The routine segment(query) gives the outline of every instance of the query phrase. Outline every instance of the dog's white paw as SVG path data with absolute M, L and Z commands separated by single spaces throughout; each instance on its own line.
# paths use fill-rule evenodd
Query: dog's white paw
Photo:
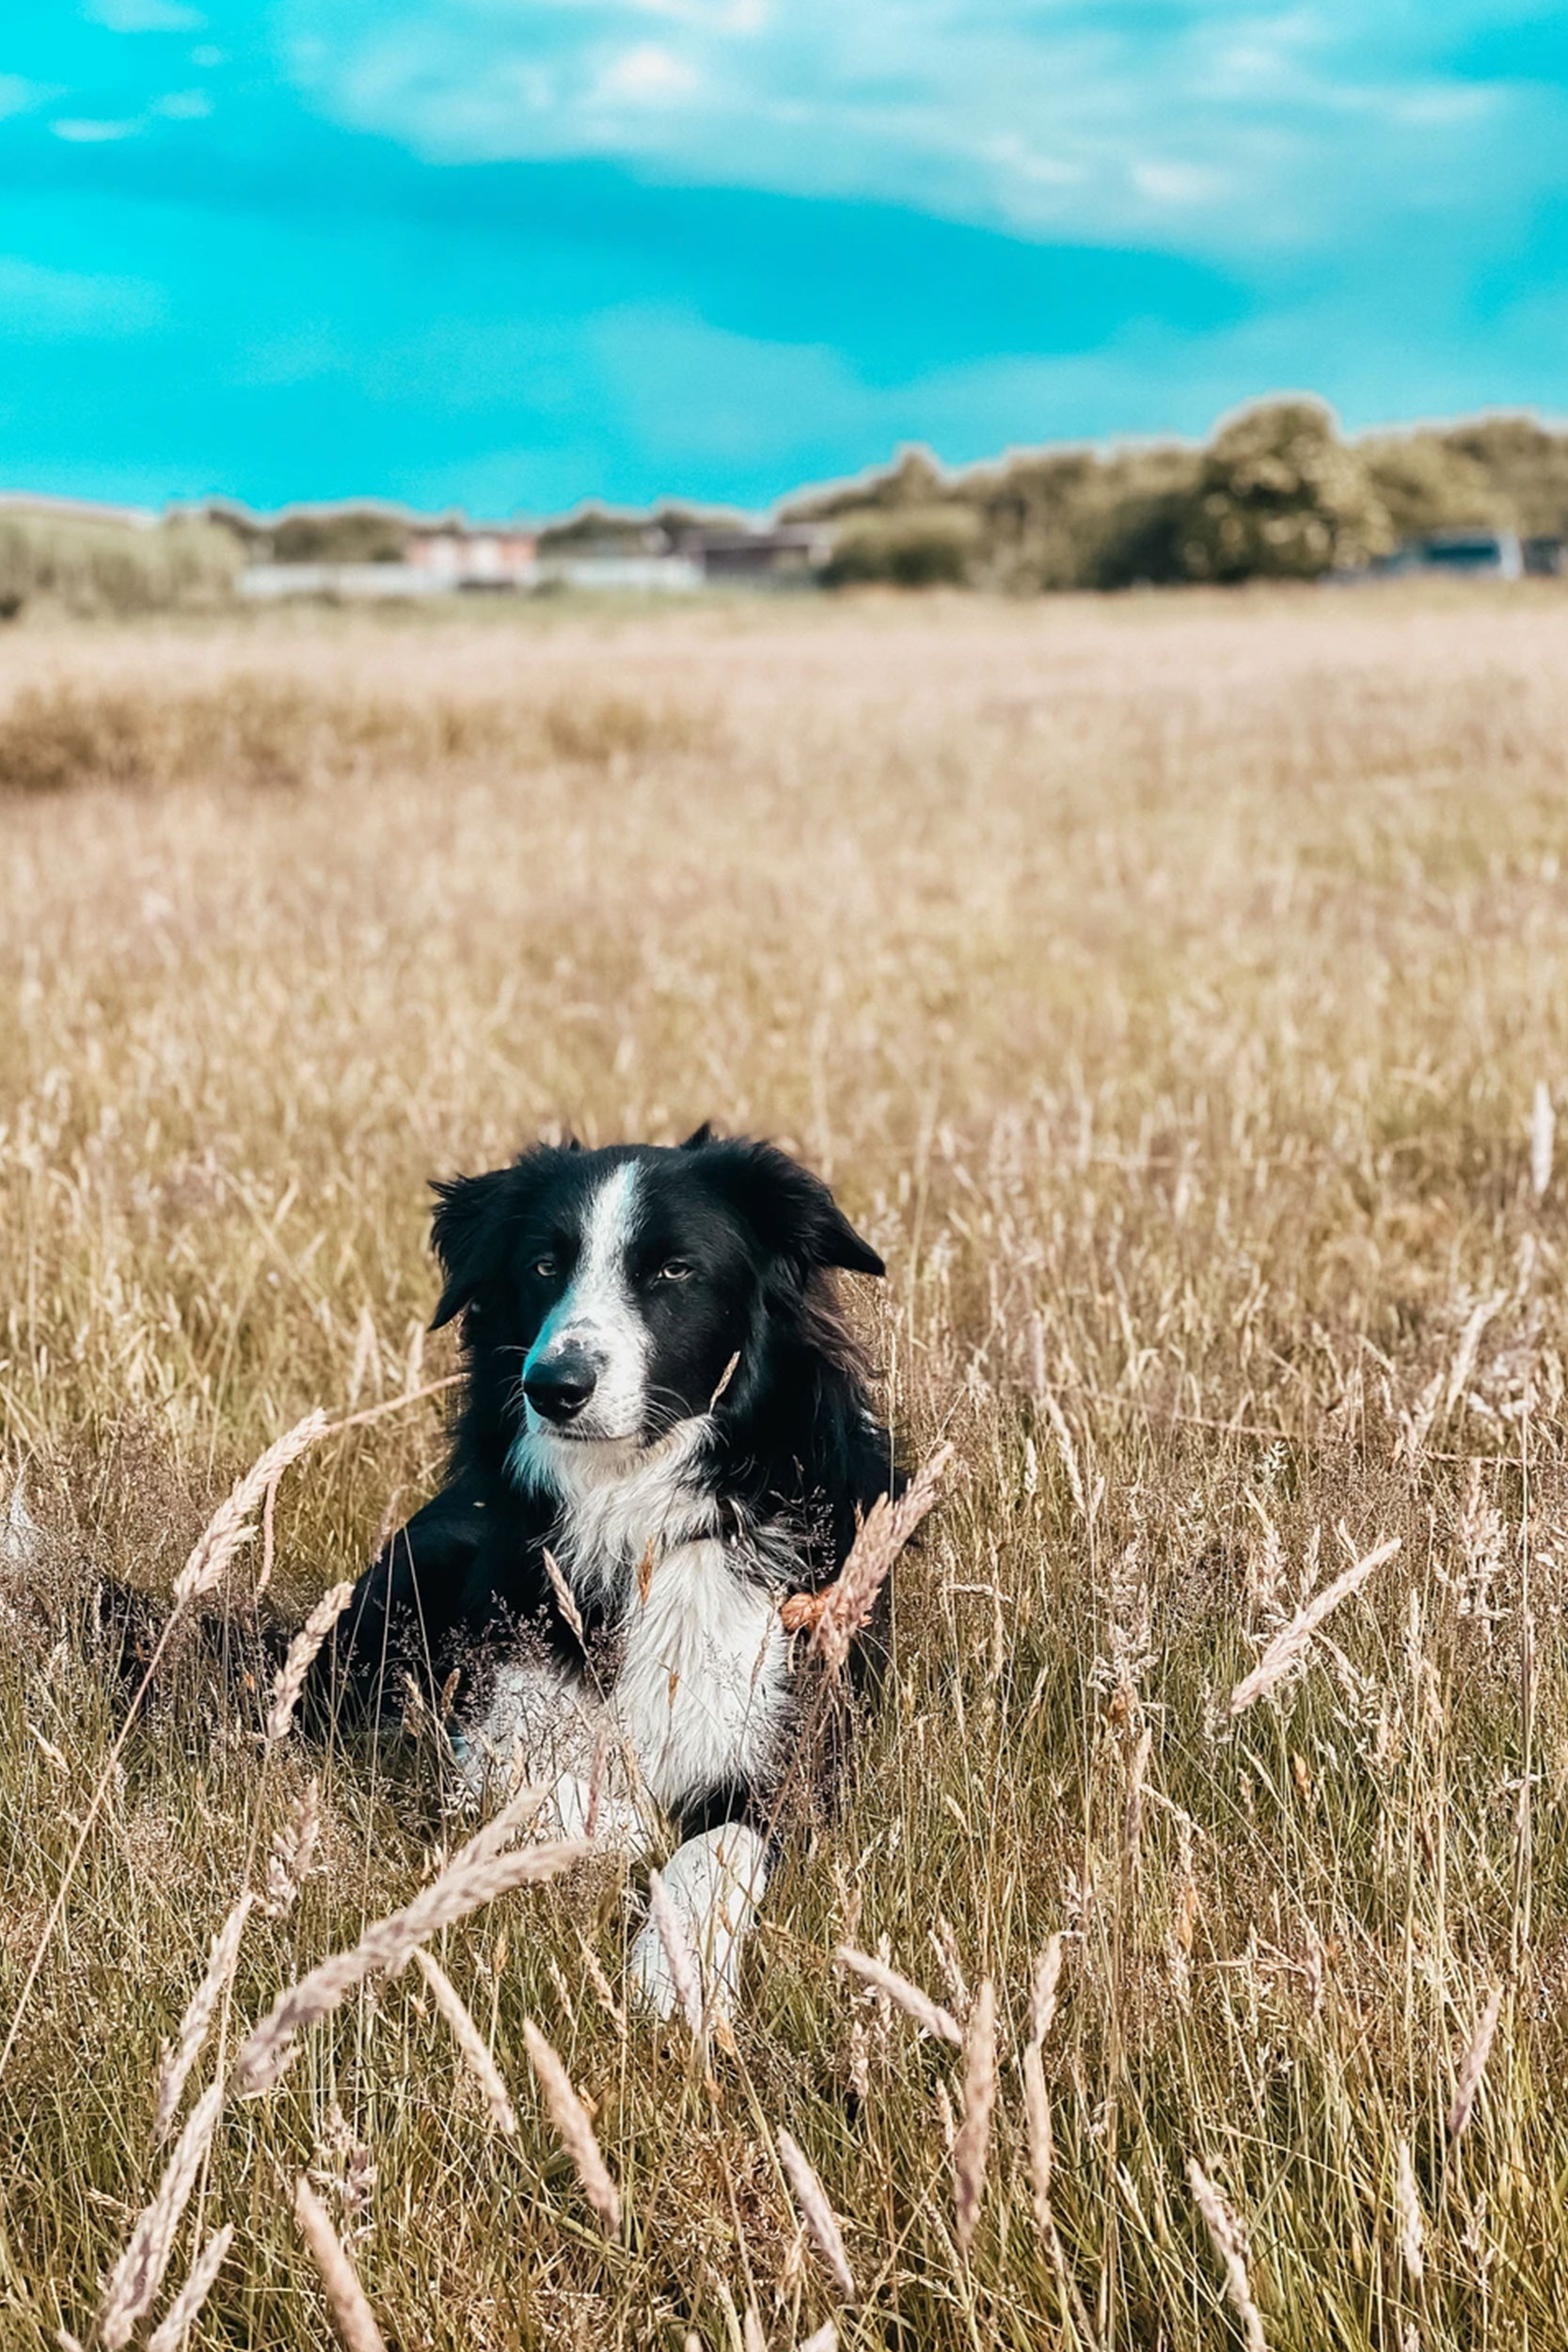
M 746 1824 L 730 1823 L 688 1839 L 671 1858 L 660 1876 L 674 1917 L 697 1967 L 705 2007 L 728 2012 L 737 1988 L 740 1947 L 754 1919 L 768 1876 L 768 1848 L 760 1834 Z M 672 2019 L 682 2008 L 682 1995 L 663 1941 L 651 1918 L 636 1936 L 627 1969 L 634 1996 L 662 2021 Z

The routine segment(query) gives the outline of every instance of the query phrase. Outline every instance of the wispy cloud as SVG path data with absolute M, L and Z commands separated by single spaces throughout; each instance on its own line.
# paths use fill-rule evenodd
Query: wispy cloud
M 1382 19 L 1355 0 L 1273 8 L 1264 0 L 543 0 L 524 10 L 475 8 L 469 0 L 405 0 L 368 12 L 355 0 L 285 0 L 296 72 L 309 101 L 338 120 L 394 136 L 437 161 L 604 154 L 693 179 L 906 201 L 1045 233 L 1122 239 L 1168 234 L 1173 215 L 1211 250 L 1292 249 L 1398 210 L 1422 145 L 1442 135 L 1453 203 L 1497 199 L 1498 154 L 1488 122 L 1498 98 L 1463 62 L 1465 41 L 1497 19 L 1496 0 L 1433 0 L 1420 11 Z M 632 24 L 660 20 L 657 42 L 627 37 Z
M 23 113 L 59 93 L 55 90 L 15 74 L 0 72 L 0 119 Z
M 53 119 L 48 127 L 55 137 L 71 144 L 93 145 L 116 142 L 135 135 L 146 127 L 142 118 L 109 119 L 69 117 Z
M 626 102 L 637 106 L 672 104 L 693 95 L 701 79 L 695 65 L 660 44 L 646 42 L 629 47 L 608 58 L 598 75 L 594 95 L 602 102 Z
M 200 28 L 207 21 L 201 12 L 176 0 L 91 0 L 86 10 L 89 20 L 112 31 L 127 34 L 184 31 Z
M 8 332 L 17 338 L 114 337 L 143 333 L 159 323 L 165 309 L 161 289 L 146 280 L 122 276 L 87 274 L 49 268 L 17 257 L 0 254 L 0 309 L 5 311 Z

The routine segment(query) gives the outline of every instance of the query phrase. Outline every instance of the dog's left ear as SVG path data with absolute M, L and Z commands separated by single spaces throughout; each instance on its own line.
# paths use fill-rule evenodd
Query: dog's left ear
M 473 1177 L 458 1177 L 433 1184 L 438 1201 L 432 1220 L 432 1244 L 446 1278 L 430 1328 L 439 1330 L 472 1302 L 495 1263 L 499 1244 L 502 1205 L 514 1171 L 502 1169 Z
M 832 1267 L 880 1277 L 887 1271 L 881 1257 L 854 1231 L 823 1181 L 772 1145 L 737 1138 L 706 1146 L 705 1154 L 715 1179 L 769 1249 L 804 1276 Z

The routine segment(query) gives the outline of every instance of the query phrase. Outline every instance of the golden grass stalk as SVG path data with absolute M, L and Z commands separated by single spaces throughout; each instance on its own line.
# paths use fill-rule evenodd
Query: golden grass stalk
M 1139 1867 L 1147 1769 L 1152 1744 L 1152 1728 L 1146 1724 L 1138 1738 L 1129 1766 L 1127 1793 L 1124 1813 L 1122 1864 L 1125 1880 L 1130 1886 L 1135 1883 Z
M 212 1943 L 208 1968 L 182 2017 L 178 2037 L 172 2046 L 166 2046 L 161 2065 L 153 2130 L 154 2143 L 162 2143 L 170 2130 L 187 2077 L 203 2045 L 216 2006 L 232 1975 L 244 1929 L 255 1899 L 248 1891 L 243 1893 Z
M 693 2035 L 702 2033 L 705 2007 L 699 1964 L 683 1923 L 659 1872 L 651 1868 L 648 1880 L 648 1913 L 662 1949 L 681 2010 Z
M 288 1821 L 276 1836 L 266 1863 L 266 1894 L 261 1906 L 269 1917 L 281 1917 L 290 1910 L 312 1867 L 321 1835 L 319 1780 L 312 1774 L 292 1806 Z
M 823 1657 L 832 1672 L 839 1672 L 846 1663 L 852 1639 L 869 1620 L 893 1563 L 938 1501 L 941 1483 L 953 1456 L 953 1446 L 945 1443 L 926 1462 L 896 1502 L 887 1496 L 879 1498 L 864 1519 L 839 1577 L 828 1592 L 813 1630 L 812 1648 Z
M 386 2352 L 385 2341 L 351 2261 L 325 2209 L 303 2174 L 295 2181 L 294 2214 L 320 2277 L 333 2325 L 347 2352 Z
M 963 2106 L 952 2153 L 954 2175 L 957 2238 L 961 2251 L 969 2251 L 982 2206 L 997 2085 L 995 1989 L 990 1978 L 983 1979 L 974 1997 L 966 2027 Z
M 289 1430 L 259 1457 L 224 1501 L 202 1534 L 173 1583 L 172 1599 L 175 1612 L 214 1588 L 239 1549 L 257 1533 L 250 1517 L 284 1470 L 328 1431 L 327 1416 L 318 1407 Z
M 1408 2142 L 1402 2140 L 1398 2146 L 1395 2198 L 1401 2256 L 1406 2274 L 1413 2282 L 1420 2282 L 1424 2269 L 1423 2242 L 1423 2220 Z
M 776 2136 L 778 2151 L 808 2234 L 823 2265 L 846 2302 L 855 2301 L 856 2290 L 839 2223 L 820 2181 L 805 2153 L 787 2131 L 781 2129 Z
M 232 2225 L 225 2225 L 209 2239 L 170 2307 L 149 2340 L 147 2352 L 181 2352 L 191 2328 L 215 2280 L 216 2275 L 227 2256 L 234 2234 Z
M 1058 1931 L 1050 1936 L 1036 1963 L 1031 1985 L 1031 2040 L 1037 2050 L 1041 2046 L 1054 2020 L 1064 1949 L 1064 1938 Z
M 1040 2045 L 1033 2041 L 1025 2045 L 1022 2056 L 1026 2127 L 1033 2209 L 1041 2233 L 1050 2233 L 1054 2225 L 1050 2195 L 1053 2155 L 1051 2106 L 1045 2081 Z
M 1188 2159 L 1188 2177 L 1200 2213 L 1225 2269 L 1227 2296 L 1242 2324 L 1247 2352 L 1268 2352 L 1261 2319 L 1252 2295 L 1247 2269 L 1244 2233 L 1238 2218 L 1195 2159 Z
M 488 1822 L 482 1825 L 458 1851 L 450 1867 L 453 1868 L 499 1852 L 529 1825 L 543 1804 L 546 1791 L 540 1786 L 523 1786 L 515 1791 Z
M 602 2008 L 621 2038 L 625 2039 L 627 2029 L 626 2015 L 600 1962 L 579 1931 L 578 1938 L 585 1973 Z
M 1047 1389 L 1040 1392 L 1040 1399 L 1057 1438 L 1074 1502 L 1082 1517 L 1088 1517 L 1088 1507 L 1074 1444 L 1067 1420 L 1055 1396 Z
M 242 2043 L 236 2061 L 236 2083 L 241 2091 L 254 2095 L 273 2088 L 293 2057 L 299 2033 L 331 2014 L 349 1992 L 371 1975 L 396 1975 L 427 1938 L 513 1888 L 545 1883 L 592 1851 L 584 1842 L 563 1841 L 494 1852 L 472 1852 L 475 1840 L 440 1877 L 405 1906 L 368 1928 L 355 1947 L 333 1955 L 278 1995 L 273 2009 Z
M 567 2070 L 554 2048 L 530 2019 L 522 2025 L 527 2047 L 552 2124 L 576 2169 L 589 2202 L 609 2235 L 619 2232 L 622 2211 L 619 2191 L 604 2161 L 588 2112 L 572 2086 Z
M 1455 2093 L 1446 2123 L 1450 2146 L 1457 2143 L 1468 2126 L 1490 2052 L 1503 2000 L 1503 1988 L 1499 1985 L 1491 1989 L 1460 2068 Z
M 1530 1128 L 1530 1168 L 1532 1194 L 1537 1200 L 1543 1199 L 1550 1184 L 1553 1171 L 1555 1131 L 1555 1112 L 1550 1090 L 1544 1081 L 1537 1079 L 1534 1089 Z
M 813 2332 L 811 2336 L 800 2341 L 796 2352 L 836 2352 L 839 2340 L 836 2326 L 830 2320 Z
M 1042 2036 L 1026 2042 L 1022 2058 L 1032 2209 L 1037 2229 L 1052 2262 L 1064 2319 L 1069 2314 L 1081 2343 L 1093 2348 L 1099 2341 L 1077 2284 L 1069 2269 L 1055 2219 L 1051 2196 L 1053 2163 L 1053 2141 L 1051 2103 L 1045 2081 L 1041 2050 Z M 1042 1966 L 1055 1946 L 1059 1959 L 1060 1936 L 1053 1936 L 1042 1957 Z
M 352 1597 L 355 1588 L 353 1581 L 343 1581 L 328 1589 L 309 1613 L 299 1632 L 293 1638 L 283 1664 L 276 1677 L 264 1735 L 267 1745 L 275 1745 L 287 1736 L 309 1670 L 333 1628 Z
M 507 2088 L 493 2056 L 457 1989 L 430 1954 L 420 1948 L 413 1954 L 438 2008 L 451 2028 L 464 2060 L 479 2085 L 496 2127 L 508 2137 L 516 2135 L 517 2120 Z
M 838 1946 L 833 1956 L 836 1963 L 875 1988 L 933 2037 L 959 2047 L 962 2043 L 963 2035 L 952 2013 L 881 1960 L 847 1946 Z
M 1312 1598 L 1269 1644 L 1255 1668 L 1233 1689 L 1227 1710 L 1232 1720 L 1276 1687 L 1293 1670 L 1306 1654 L 1317 1630 L 1339 1603 L 1358 1590 L 1376 1568 L 1393 1557 L 1401 1549 L 1401 1538 L 1389 1538 L 1355 1562 Z
M 1472 1311 L 1463 1329 L 1449 1379 L 1445 1401 L 1447 1409 L 1451 1411 L 1467 1389 L 1474 1368 L 1481 1339 L 1487 1325 L 1506 1301 L 1498 1295 L 1480 1301 Z
M 82 1820 L 23 1984 L 0 2054 L 0 2074 L 11 2058 L 42 1963 L 63 1913 L 69 1891 L 141 1705 L 188 1602 L 213 1589 L 239 1548 L 255 1533 L 249 1515 L 285 1469 L 329 1430 L 325 1415 L 318 1407 L 266 1450 L 220 1505 L 174 1582 L 171 1608 L 123 1717 Z
M 204 2093 L 192 2111 L 171 2154 L 154 2196 L 136 2221 L 128 2243 L 105 2286 L 95 2331 L 104 2352 L 121 2352 L 152 2301 L 167 2265 L 177 2230 L 212 2138 L 224 2098 L 223 2086 L 214 2084 Z
M 571 1589 L 552 1552 L 545 1546 L 542 1554 L 547 1578 L 562 1619 L 573 1633 L 580 1648 L 587 1652 L 587 1639 L 584 1622 Z

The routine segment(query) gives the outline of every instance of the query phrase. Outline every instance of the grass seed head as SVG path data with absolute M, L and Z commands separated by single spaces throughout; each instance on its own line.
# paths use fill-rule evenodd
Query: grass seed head
M 1446 2122 L 1449 2143 L 1457 2143 L 1469 2125 L 1481 2081 L 1488 2060 L 1503 2000 L 1503 1988 L 1498 1984 L 1490 1991 L 1459 2071 L 1454 2098 Z
M 351 2257 L 337 2234 L 328 2215 L 303 2174 L 294 2182 L 294 2214 L 319 2275 L 333 2326 L 347 2352 L 387 2352 L 385 2340 L 358 2279 Z
M 126 2247 L 106 2285 L 97 2322 L 97 2337 L 106 2352 L 123 2352 L 157 2292 L 172 2251 L 175 2235 L 213 2136 L 225 2095 L 222 2085 L 213 2085 L 193 2109 L 169 2158 L 154 2197 L 139 2217 Z
M 962 2110 L 952 2153 L 958 2244 L 967 2253 L 974 2237 L 983 2201 L 997 2081 L 995 1988 L 990 1978 L 983 1979 L 974 1997 L 966 2028 Z
M 856 2299 L 855 2281 L 845 2247 L 841 2227 L 820 2181 L 809 2160 L 789 2133 L 781 2129 L 776 2136 L 778 2151 L 808 2234 L 822 2264 L 846 2303 Z
M 229 2252 L 234 2234 L 232 2225 L 225 2225 L 209 2239 L 170 2307 L 148 2341 L 147 2352 L 182 2352 L 184 2343 Z
M 567 2070 L 549 2042 L 531 2021 L 525 2019 L 523 2028 L 527 2048 L 551 2122 L 574 2165 L 589 2202 L 609 2236 L 619 2233 L 622 2211 L 620 2194 L 603 2158 L 588 2112 L 573 2087 Z
M 240 1897 L 213 1943 L 207 1970 L 186 2010 L 175 2043 L 166 2050 L 161 2066 L 153 2131 L 154 2140 L 161 2143 L 172 2125 L 185 2082 L 204 2042 L 213 2015 L 234 1970 L 245 1926 L 255 1899 L 248 1891 Z
M 457 2042 L 463 2059 L 479 2086 L 495 2126 L 506 2137 L 515 2136 L 518 2122 L 503 2078 L 492 2054 L 457 1989 L 431 1955 L 420 1947 L 414 1956 L 436 2002 Z
M 883 1961 L 846 1946 L 838 1946 L 833 1956 L 837 1963 L 877 1990 L 933 2037 L 959 2047 L 964 2037 L 953 2015 Z
M 281 1741 L 287 1735 L 310 1666 L 353 1596 L 356 1586 L 348 1581 L 331 1587 L 315 1605 L 299 1632 L 293 1638 L 284 1662 L 276 1678 L 264 1735 L 268 1746 Z
M 255 2095 L 273 2088 L 293 2058 L 299 2034 L 332 2012 L 350 1991 L 371 1975 L 396 1974 L 427 1938 L 513 1888 L 546 1883 L 592 1851 L 584 1843 L 568 1841 L 524 1847 L 502 1852 L 474 1851 L 476 1837 L 436 1882 L 405 1906 L 367 1929 L 356 1946 L 330 1957 L 277 1996 L 271 2011 L 251 2032 L 237 2054 L 235 2081 L 242 2091 Z

